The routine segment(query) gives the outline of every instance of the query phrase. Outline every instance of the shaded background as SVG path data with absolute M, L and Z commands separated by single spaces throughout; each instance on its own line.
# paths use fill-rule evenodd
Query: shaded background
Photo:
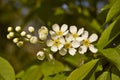
M 44 25 L 51 29 L 51 25 L 55 23 L 57 23 L 60 25 L 64 24 L 64 23 L 69 25 L 75 25 L 78 27 L 83 27 L 92 33 L 96 31 L 98 35 L 102 30 L 102 24 L 104 23 L 105 19 L 106 16 L 101 15 L 100 12 L 101 8 L 110 1 L 106 0 L 30 0 L 0 0 L 0 56 L 4 57 L 6 59 L 11 63 L 15 70 L 17 72 L 28 67 L 33 64 L 37 64 L 41 62 L 36 59 L 36 53 L 41 49 L 41 45 L 34 45 L 27 43 L 22 47 L 20 48 L 15 45 L 12 41 L 7 39 L 6 36 L 8 34 L 7 29 L 8 25 L 9 26 L 15 27 L 19 25 L 24 28 L 28 27 L 29 26 L 34 26 L 36 30 L 37 29 L 41 27 L 40 26 Z M 98 27 L 101 26 L 101 29 L 97 30 L 96 26 L 97 27 Z M 108 12 L 104 12 L 105 15 Z

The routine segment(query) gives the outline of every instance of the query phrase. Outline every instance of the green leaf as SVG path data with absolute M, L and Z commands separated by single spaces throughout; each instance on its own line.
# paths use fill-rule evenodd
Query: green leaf
M 16 74 L 16 79 L 21 79 L 24 74 L 24 73 L 23 69 L 22 71 Z
M 15 80 L 15 74 L 14 70 L 7 60 L 4 59 L 0 57 L 0 80 Z
M 112 63 L 120 70 L 120 55 L 116 49 L 114 48 L 110 48 L 108 49 L 104 49 L 99 51 Z
M 120 12 L 120 0 L 116 0 L 115 2 L 109 11 L 107 15 L 106 22 L 106 23 L 112 20 L 113 18 L 118 16 Z
M 25 72 L 23 76 L 22 75 L 22 80 L 40 80 L 41 76 L 42 78 L 42 74 L 41 71 L 40 66 L 36 65 L 32 66 L 27 70 Z
M 112 23 L 112 24 L 107 27 L 107 29 L 105 29 L 100 38 L 97 44 L 97 47 L 101 49 L 105 47 L 117 37 L 120 33 L 120 26 L 119 28 L 120 24 L 120 19 L 117 20 Z
M 102 73 L 97 79 L 98 80 L 110 80 L 110 72 L 108 71 L 106 71 Z
M 44 80 L 66 80 L 67 77 L 63 74 L 58 74 L 53 77 L 50 77 L 48 76 L 43 79 Z
M 41 70 L 44 76 L 48 76 L 51 75 L 64 71 L 64 66 L 61 62 L 54 60 L 56 61 L 50 61 L 52 62 L 47 61 L 42 64 L 41 66 Z
M 98 59 L 94 59 L 96 60 L 92 60 L 87 63 L 76 69 L 68 76 L 67 80 L 83 80 L 90 72 L 94 67 L 98 61 Z
M 120 80 L 120 72 L 116 67 L 112 67 L 111 72 L 111 80 Z

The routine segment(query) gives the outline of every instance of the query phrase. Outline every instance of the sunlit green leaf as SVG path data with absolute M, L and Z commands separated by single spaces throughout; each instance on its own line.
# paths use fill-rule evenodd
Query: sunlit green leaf
M 12 67 L 7 60 L 6 60 L 1 57 L 0 58 L 0 80 L 15 80 L 15 73 Z
M 106 71 L 102 73 L 97 79 L 98 80 L 110 80 L 110 72 L 108 71 Z
M 119 3 L 120 5 L 120 0 L 115 0 L 117 1 L 114 0 L 115 2 L 109 11 L 107 15 L 106 22 L 108 22 L 115 17 L 119 15 L 120 11 L 120 7 Z
M 100 37 L 99 42 L 98 40 L 97 47 L 99 48 L 103 48 L 107 46 L 111 41 L 112 43 L 112 39 L 113 41 L 120 33 L 120 26 L 119 28 L 120 24 L 120 19 L 119 19 L 115 21 L 111 24 L 111 25 L 106 28 Z
M 28 67 L 28 71 L 27 69 L 22 77 L 22 80 L 41 80 L 39 79 L 43 76 L 42 75 L 41 71 L 40 66 L 35 65 L 29 68 Z
M 51 62 L 48 61 L 44 62 L 41 66 L 41 70 L 44 75 L 45 76 L 52 75 L 58 73 L 62 71 L 64 71 L 64 66 L 61 62 L 54 60 L 56 61 L 49 61 Z
M 117 50 L 113 48 L 109 48 L 109 49 L 100 50 L 101 53 L 109 60 L 110 60 L 111 64 L 112 62 L 120 71 L 120 55 L 117 51 Z
M 53 77 L 46 77 L 42 80 L 66 80 L 67 77 L 63 74 L 58 74 Z
M 89 73 L 94 67 L 98 61 L 98 59 L 94 59 L 96 60 L 92 60 L 87 63 L 76 69 L 68 76 L 67 80 L 83 80 Z

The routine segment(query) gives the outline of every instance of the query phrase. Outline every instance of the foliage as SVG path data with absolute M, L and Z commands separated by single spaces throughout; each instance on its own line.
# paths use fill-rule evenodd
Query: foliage
M 98 53 L 92 53 L 88 51 L 88 52 L 83 55 L 78 53 L 73 56 L 68 55 L 64 56 L 56 55 L 58 54 L 54 54 L 52 55 L 56 58 L 52 60 L 46 59 L 42 61 L 36 60 L 35 54 L 29 54 L 32 53 L 30 52 L 35 53 L 40 49 L 43 47 L 40 45 L 36 45 L 34 46 L 29 44 L 25 46 L 31 45 L 28 47 L 30 48 L 23 47 L 22 49 L 17 47 L 17 48 L 11 43 L 6 40 L 6 31 L 5 32 L 1 31 L 8 28 L 6 27 L 1 27 L 0 34 L 1 36 L 5 36 L 5 37 L 0 38 L 1 43 L 0 52 L 0 80 L 54 80 L 120 80 L 120 26 L 120 14 L 119 16 L 120 10 L 120 1 L 118 0 L 109 0 L 107 5 L 106 3 L 99 14 L 97 11 L 97 9 L 96 5 L 99 4 L 100 0 L 92 1 L 94 0 L 68 0 L 70 1 L 62 0 L 38 0 L 32 1 L 24 0 L 19 0 L 17 1 L 13 0 L 9 0 L 6 2 L 4 2 L 8 0 L 2 0 L 0 2 L 0 10 L 2 11 L 0 14 L 0 25 L 5 24 L 6 26 L 15 25 L 20 25 L 24 26 L 21 28 L 27 28 L 25 27 L 30 25 L 35 26 L 37 26 L 34 28 L 38 29 L 40 25 L 45 25 L 50 27 L 47 28 L 51 29 L 51 25 L 55 23 L 61 24 L 76 25 L 80 28 L 80 27 L 85 26 L 85 27 L 89 32 L 94 33 L 92 32 L 99 34 L 99 39 L 95 44 L 98 49 Z M 89 3 L 89 5 L 85 6 L 86 3 Z M 1 49 L 5 47 L 5 50 Z M 20 66 L 21 67 L 16 67 L 16 66 Z M 18 63 L 15 65 L 13 64 Z M 103 2 L 105 1 L 100 1 Z M 7 4 L 8 6 L 5 5 Z M 40 46 L 39 48 L 37 47 Z M 49 50 L 48 53 L 50 52 Z

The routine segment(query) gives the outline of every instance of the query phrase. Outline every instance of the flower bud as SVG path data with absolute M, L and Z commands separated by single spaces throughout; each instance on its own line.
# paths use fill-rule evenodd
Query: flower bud
M 26 37 L 30 39 L 32 36 L 29 34 L 27 34 Z
M 25 36 L 26 34 L 25 30 L 24 32 L 23 30 L 20 34 L 21 36 Z
M 9 35 L 11 38 L 14 37 L 14 32 L 10 32 Z
M 45 56 L 45 53 L 43 51 L 39 51 L 37 54 L 37 59 L 40 60 L 44 60 Z
M 16 26 L 15 30 L 16 32 L 20 32 L 21 31 L 21 27 L 20 26 Z
M 11 37 L 8 33 L 7 38 L 7 39 L 11 39 Z
M 8 27 L 7 31 L 10 32 L 14 29 L 12 27 Z
M 36 36 L 32 36 L 30 39 L 30 42 L 34 44 L 37 43 L 38 39 Z
M 17 44 L 18 48 L 19 47 L 23 46 L 24 42 L 23 41 L 19 41 Z
M 31 33 L 35 31 L 34 27 L 30 26 L 29 28 L 28 26 L 28 31 L 31 32 Z
M 19 40 L 19 38 L 14 38 L 13 41 L 15 43 L 17 43 Z
M 48 35 L 48 29 L 44 26 L 43 26 L 38 30 L 39 38 L 42 40 L 46 40 Z

